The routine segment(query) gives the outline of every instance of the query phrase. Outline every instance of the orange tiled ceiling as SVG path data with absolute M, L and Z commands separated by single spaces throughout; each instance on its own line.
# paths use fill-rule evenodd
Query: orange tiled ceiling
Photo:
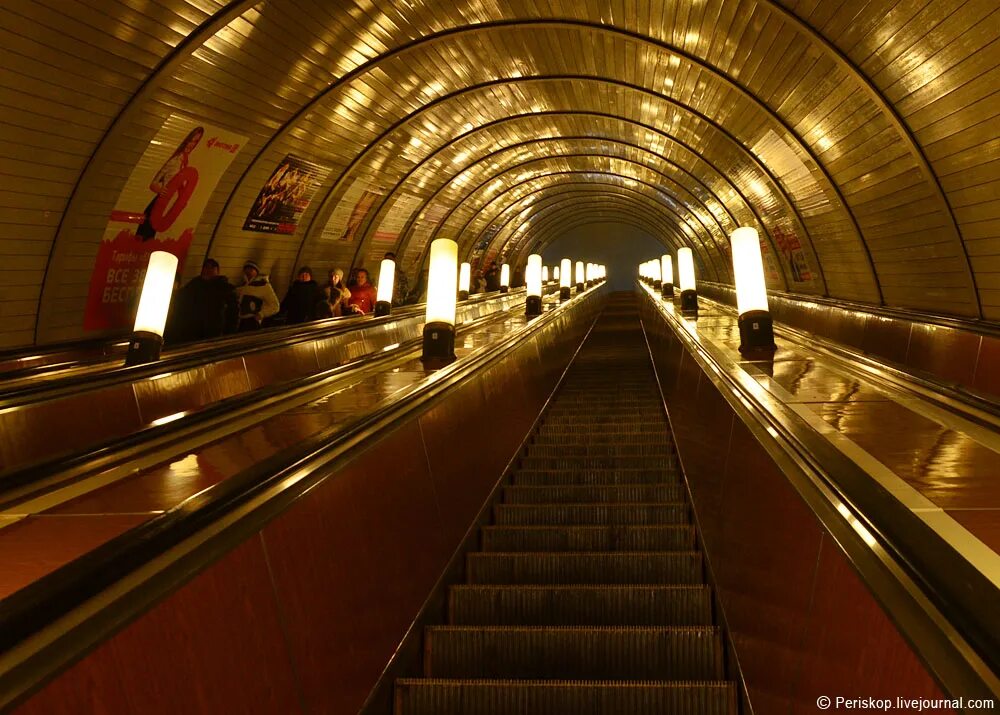
M 639 226 L 671 247 L 691 245 L 703 279 L 731 282 L 727 235 L 738 225 L 755 225 L 763 237 L 774 289 L 995 321 L 1000 319 L 1000 100 L 1000 13 L 994 1 L 738 0 L 336 3 L 314 0 L 222 1 L 40 0 L 0 7 L 7 71 L 0 88 L 4 193 L 0 239 L 7 257 L 0 347 L 83 337 L 82 304 L 106 218 L 137 160 L 168 117 L 181 115 L 243 134 L 248 140 L 216 185 L 195 233 L 186 272 L 210 254 L 233 276 L 248 256 L 263 264 L 281 289 L 298 263 L 360 265 L 395 247 L 409 273 L 417 271 L 430 238 L 449 235 L 474 259 L 497 253 L 514 260 L 590 221 Z M 330 170 L 291 235 L 262 234 L 242 229 L 248 209 L 280 160 L 290 153 Z

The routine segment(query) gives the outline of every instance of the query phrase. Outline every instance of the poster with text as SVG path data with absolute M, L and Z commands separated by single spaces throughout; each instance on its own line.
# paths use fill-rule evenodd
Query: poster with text
M 131 326 L 150 252 L 166 251 L 178 256 L 179 266 L 183 265 L 201 215 L 220 178 L 246 141 L 247 137 L 187 118 L 174 115 L 167 120 L 149 144 L 118 197 L 103 236 L 90 282 L 84 321 L 85 330 L 121 329 Z
M 307 208 L 313 196 L 329 172 L 328 168 L 310 162 L 292 155 L 287 155 L 279 164 L 260 191 L 243 225 L 243 230 L 279 234 L 294 234 L 300 218 Z

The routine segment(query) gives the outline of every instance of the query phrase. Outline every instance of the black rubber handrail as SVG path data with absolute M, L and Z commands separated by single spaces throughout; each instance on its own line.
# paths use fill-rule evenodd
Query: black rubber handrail
M 127 367 L 123 365 L 111 366 L 97 374 L 73 374 L 32 385 L 21 386 L 5 390 L 0 379 L 0 410 L 60 396 L 82 386 L 91 389 L 150 378 L 162 373 L 179 371 L 210 363 L 254 353 L 274 350 L 304 342 L 309 342 L 364 329 L 376 325 L 419 316 L 425 308 L 424 303 L 399 309 L 388 316 L 376 318 L 372 316 L 359 317 L 349 316 L 222 337 L 196 343 L 198 349 L 168 352 L 159 360 L 153 363 Z M 501 298 L 502 294 L 495 292 L 472 297 L 466 304 Z
M 377 409 L 350 425 L 333 427 L 261 461 L 105 543 L 0 601 L 0 651 L 3 667 L 0 671 L 0 708 L 5 710 L 21 701 L 53 675 L 83 655 L 158 600 L 277 516 L 299 497 L 328 476 L 332 467 L 350 458 L 349 450 L 398 426 L 413 413 L 448 390 L 505 357 L 518 344 L 570 310 L 601 294 L 601 284 L 568 302 L 559 304 L 495 344 L 447 367 L 413 391 Z M 114 596 L 94 606 L 101 594 L 206 530 L 241 509 L 251 509 L 233 526 L 222 524 L 218 532 L 198 542 L 190 554 L 167 560 L 165 567 L 136 584 L 129 583 L 127 597 Z M 73 611 L 92 605 L 96 612 L 64 627 L 55 627 L 51 637 L 39 646 L 36 640 L 10 657 L 9 652 Z
M 698 343 L 660 303 L 640 286 L 640 291 L 687 348 L 701 368 L 770 455 L 858 571 L 868 587 L 944 689 L 956 697 L 1000 697 L 1000 678 L 995 670 L 1000 661 L 1000 589 L 856 463 L 802 421 L 798 415 L 780 400 L 759 397 L 746 388 L 709 351 L 690 349 Z M 851 520 L 863 526 L 873 543 L 861 537 Z

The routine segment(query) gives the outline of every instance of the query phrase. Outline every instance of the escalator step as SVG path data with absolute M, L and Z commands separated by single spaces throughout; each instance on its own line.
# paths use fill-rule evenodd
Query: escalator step
M 525 457 L 569 457 L 573 458 L 594 457 L 610 458 L 615 459 L 619 457 L 661 457 L 668 458 L 673 455 L 672 446 L 665 442 L 653 443 L 647 442 L 637 443 L 593 444 L 574 444 L 570 445 L 560 444 L 553 445 L 535 442 L 525 448 Z
M 577 715 L 737 715 L 735 684 L 727 682 L 654 682 L 637 683 L 581 681 L 510 681 L 405 679 L 397 681 L 395 700 L 395 715 L 552 715 L 568 713 Z
M 645 469 L 609 469 L 568 470 L 522 469 L 515 472 L 512 478 L 515 485 L 595 485 L 680 483 L 676 470 L 658 468 L 649 470 Z
M 487 625 L 682 626 L 712 625 L 711 591 L 707 586 L 666 586 L 654 585 L 634 586 L 463 586 L 452 587 L 449 592 L 449 622 L 453 625 Z
M 586 504 L 499 504 L 494 506 L 495 524 L 500 525 L 555 525 L 559 526 L 625 524 L 647 525 L 688 524 L 688 507 L 683 501 L 657 504 L 642 503 Z
M 678 551 L 674 552 L 559 553 L 539 552 L 510 552 L 472 553 L 467 555 L 467 582 L 474 584 L 703 584 L 702 555 L 696 551 Z
M 685 500 L 685 492 L 681 484 L 663 484 L 653 485 L 635 484 L 612 486 L 513 486 L 503 488 L 502 502 L 510 504 L 568 503 L 612 503 L 677 502 Z
M 671 444 L 665 429 L 657 432 L 627 433 L 551 433 L 547 434 L 539 433 L 531 441 L 531 445 L 564 445 L 574 447 L 582 447 L 594 445 L 616 444 L 620 445 Z
M 603 526 L 578 526 L 556 527 L 523 526 L 511 527 L 489 526 L 482 529 L 482 552 L 544 552 L 569 551 L 573 552 L 658 551 L 691 550 L 695 548 L 694 526 Z
M 676 467 L 675 458 L 671 455 L 659 456 L 606 456 L 602 457 L 592 456 L 558 456 L 538 457 L 530 456 L 521 458 L 520 466 L 525 469 L 623 469 L 628 468 L 667 469 Z
M 426 628 L 424 644 L 424 676 L 430 678 L 451 678 L 609 680 L 712 680 L 723 677 L 723 653 L 720 630 L 713 627 L 589 627 L 440 626 Z

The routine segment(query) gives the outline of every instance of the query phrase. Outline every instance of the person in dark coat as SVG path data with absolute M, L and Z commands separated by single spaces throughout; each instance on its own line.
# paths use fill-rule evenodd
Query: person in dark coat
M 486 292 L 500 291 L 500 269 L 495 261 L 491 261 L 487 269 L 482 273 L 485 281 L 485 288 Z
M 292 324 L 301 323 L 314 320 L 316 307 L 323 297 L 321 288 L 312 277 L 312 271 L 308 266 L 304 266 L 299 270 L 296 280 L 290 287 L 281 305 L 281 310 L 286 316 L 286 324 Z
M 238 321 L 238 306 L 236 290 L 226 277 L 221 275 L 218 262 L 210 258 L 204 261 L 200 275 L 189 282 L 175 294 L 172 307 L 175 317 L 171 323 L 172 335 L 168 334 L 167 339 L 171 342 L 184 342 L 208 339 L 235 332 Z

